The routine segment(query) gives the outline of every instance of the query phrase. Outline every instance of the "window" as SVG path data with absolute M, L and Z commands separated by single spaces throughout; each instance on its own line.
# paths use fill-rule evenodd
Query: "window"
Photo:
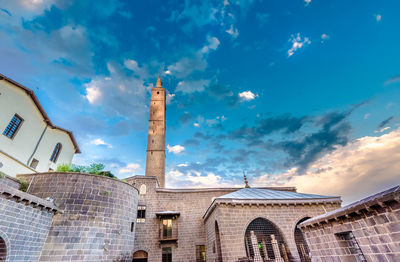
M 172 262 L 172 248 L 170 247 L 166 247 L 162 248 L 162 262 Z
M 23 121 L 23 119 L 19 116 L 16 114 L 15 114 L 4 131 L 3 134 L 4 135 L 11 139 L 13 139 L 20 127 Z
M 131 222 L 131 232 L 134 232 L 134 222 Z
M 337 232 L 336 236 L 338 239 L 339 244 L 341 247 L 346 249 L 346 254 L 350 253 L 354 255 L 357 262 L 367 262 L 362 252 L 361 248 L 360 248 L 356 239 L 351 231 L 346 232 L 338 233 Z
M 50 161 L 53 161 L 51 162 L 56 163 L 57 160 L 61 151 L 62 147 L 61 143 L 57 143 L 55 147 L 51 156 Z
M 162 225 L 163 239 L 167 239 L 172 238 L 172 219 L 163 219 L 162 221 Z
M 205 245 L 196 245 L 196 262 L 205 262 L 206 260 L 206 256 Z
M 138 206 L 137 221 L 137 223 L 145 223 L 146 207 L 147 206 Z
M 31 162 L 30 167 L 33 167 L 31 168 L 36 169 L 37 166 L 39 162 L 37 159 L 33 158 Z
M 157 91 L 157 94 L 159 94 L 159 91 Z
M 143 184 L 140 186 L 139 193 L 141 195 L 146 195 L 147 188 L 145 184 Z

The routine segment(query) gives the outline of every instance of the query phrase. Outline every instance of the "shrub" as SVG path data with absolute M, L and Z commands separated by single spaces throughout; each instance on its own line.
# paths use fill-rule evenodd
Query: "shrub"
M 94 163 L 87 166 L 83 166 L 71 164 L 62 164 L 57 167 L 57 171 L 60 172 L 73 172 L 86 173 L 98 175 L 102 176 L 106 176 L 112 178 L 117 178 L 109 171 L 104 171 L 105 165 L 100 163 Z
M 19 191 L 20 190 L 24 192 L 26 192 L 28 188 L 28 184 L 25 180 L 19 179 L 20 185 Z

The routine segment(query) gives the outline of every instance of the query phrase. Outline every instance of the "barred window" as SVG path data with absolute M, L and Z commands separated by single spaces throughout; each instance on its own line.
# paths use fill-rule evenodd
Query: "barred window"
M 57 160 L 61 151 L 62 147 L 61 143 L 57 143 L 55 147 L 51 156 L 50 161 L 53 161 L 51 162 L 56 163 Z
M 346 254 L 352 254 L 356 260 L 356 261 L 361 262 L 367 262 L 366 258 L 365 258 L 361 249 L 355 237 L 351 231 L 347 231 L 349 232 L 344 232 L 335 234 L 338 240 L 340 246 L 344 249 L 345 249 Z
M 137 223 L 145 223 L 146 210 L 146 206 L 138 206 L 137 221 Z
M 16 113 L 12 118 L 11 120 L 4 131 L 3 130 L 3 135 L 7 136 L 8 138 L 13 139 L 15 136 L 21 125 L 23 121 L 23 119 L 19 116 Z
M 196 245 L 196 262 L 205 262 L 206 260 L 206 254 L 205 245 Z

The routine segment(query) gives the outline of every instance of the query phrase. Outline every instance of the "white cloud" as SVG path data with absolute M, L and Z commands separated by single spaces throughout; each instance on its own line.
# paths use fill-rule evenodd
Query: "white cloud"
M 186 163 L 181 163 L 183 164 L 179 164 L 176 166 L 181 167 L 186 167 L 189 165 Z
M 199 123 L 195 123 L 193 124 L 195 127 L 199 127 L 201 125 Z
M 380 22 L 382 18 L 381 14 L 376 14 L 375 17 L 376 21 L 379 22 Z
M 97 81 L 94 80 L 87 84 L 86 85 L 86 97 L 90 104 L 94 104 L 98 101 L 99 101 L 102 96 L 102 92 L 100 90 L 96 85 L 97 85 Z
M 105 146 L 109 148 L 112 148 L 112 145 L 108 143 L 107 143 L 103 140 L 99 138 L 97 139 L 91 140 L 90 143 L 98 146 Z
M 255 94 L 250 91 L 246 91 L 239 93 L 239 96 L 241 100 L 245 101 L 249 101 L 255 99 L 258 95 Z
M 220 44 L 220 40 L 219 42 L 218 38 L 214 37 L 208 37 L 208 45 L 206 45 L 202 48 L 202 52 L 205 53 L 207 53 L 211 50 L 209 49 L 213 50 L 216 50 Z
M 210 51 L 215 51 L 218 47 L 220 43 L 216 37 L 210 37 L 210 35 L 207 39 L 207 44 L 198 50 L 194 52 L 189 52 L 194 54 L 193 55 L 182 58 L 175 63 L 167 67 L 167 70 L 164 72 L 168 75 L 173 75 L 179 78 L 184 78 L 196 71 L 204 71 L 208 65 L 207 60 L 208 54 L 209 56 Z
M 124 62 L 125 67 L 129 69 L 135 73 L 135 74 L 141 78 L 145 78 L 149 76 L 148 73 L 148 72 L 145 68 L 141 67 L 140 68 L 138 64 L 135 60 L 131 59 L 125 59 Z
M 218 116 L 214 119 L 207 119 L 206 122 L 208 126 L 212 126 L 218 123 L 222 123 L 221 124 L 226 120 L 228 119 L 223 115 L 222 116 Z
M 85 84 L 86 92 L 85 96 L 89 103 L 92 105 L 101 107 L 106 115 L 111 116 L 121 116 L 137 122 L 140 121 L 139 116 L 142 118 L 146 109 L 143 105 L 147 88 L 144 84 L 144 79 L 126 76 L 124 72 L 124 68 L 117 64 L 109 63 L 107 65 L 109 73 L 109 76 L 97 76 L 90 81 L 89 83 Z
M 330 36 L 324 33 L 321 35 L 321 43 L 323 43 L 329 39 L 330 39 Z
M 374 133 L 382 133 L 390 129 L 392 127 L 386 126 L 388 127 L 384 127 L 379 130 L 374 131 Z
M 284 173 L 277 175 L 267 174 L 254 179 L 251 183 L 260 185 L 296 186 L 300 192 L 305 192 L 326 195 L 341 195 L 347 203 L 361 198 L 399 184 L 400 156 L 400 128 L 389 133 L 376 137 L 372 137 L 368 136 L 360 138 L 326 155 L 311 165 L 310 169 L 302 175 L 298 174 L 296 168 L 293 168 Z
M 304 0 L 305 4 L 305 6 L 308 6 L 311 2 L 313 0 Z
M 235 25 L 231 24 L 230 28 L 227 30 L 225 31 L 229 34 L 234 38 L 237 38 L 239 34 L 239 32 L 237 28 L 233 26 Z
M 166 99 L 166 103 L 167 105 L 171 104 L 172 100 L 175 96 L 175 94 L 167 94 Z
M 302 38 L 299 32 L 297 35 L 291 35 L 289 39 L 289 41 L 291 44 L 291 48 L 287 51 L 288 55 L 288 57 L 292 56 L 297 50 L 308 44 L 311 44 L 311 42 L 309 38 L 307 37 Z
M 128 164 L 124 167 L 120 168 L 118 172 L 119 172 L 119 174 L 129 173 L 133 175 L 134 173 L 140 169 L 140 165 L 135 163 L 130 163 Z
M 366 113 L 363 118 L 364 120 L 365 118 L 365 120 L 369 118 L 371 114 L 370 113 Z
M 204 91 L 205 87 L 209 86 L 210 80 L 206 80 L 202 79 L 201 80 L 191 81 L 183 81 L 179 82 L 175 91 L 176 92 L 188 93 L 199 92 Z
M 167 148 L 169 153 L 179 154 L 185 150 L 186 149 L 182 146 L 180 145 L 170 146 L 168 143 Z

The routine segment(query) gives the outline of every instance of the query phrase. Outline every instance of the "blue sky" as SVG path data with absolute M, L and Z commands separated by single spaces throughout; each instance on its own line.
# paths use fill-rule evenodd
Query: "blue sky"
M 251 185 L 296 185 L 301 191 L 341 195 L 348 200 L 386 188 L 398 182 L 400 139 L 399 123 L 400 79 L 400 32 L 399 1 L 324 1 L 318 0 L 264 1 L 240 0 L 202 1 L 134 1 L 106 0 L 97 2 L 57 0 L 0 0 L 0 72 L 34 90 L 53 122 L 74 132 L 83 153 L 74 158 L 76 164 L 102 162 L 120 178 L 144 174 L 150 90 L 160 72 L 168 94 L 167 117 L 167 185 L 173 187 L 230 186 L 243 185 L 243 171 L 247 172 Z

